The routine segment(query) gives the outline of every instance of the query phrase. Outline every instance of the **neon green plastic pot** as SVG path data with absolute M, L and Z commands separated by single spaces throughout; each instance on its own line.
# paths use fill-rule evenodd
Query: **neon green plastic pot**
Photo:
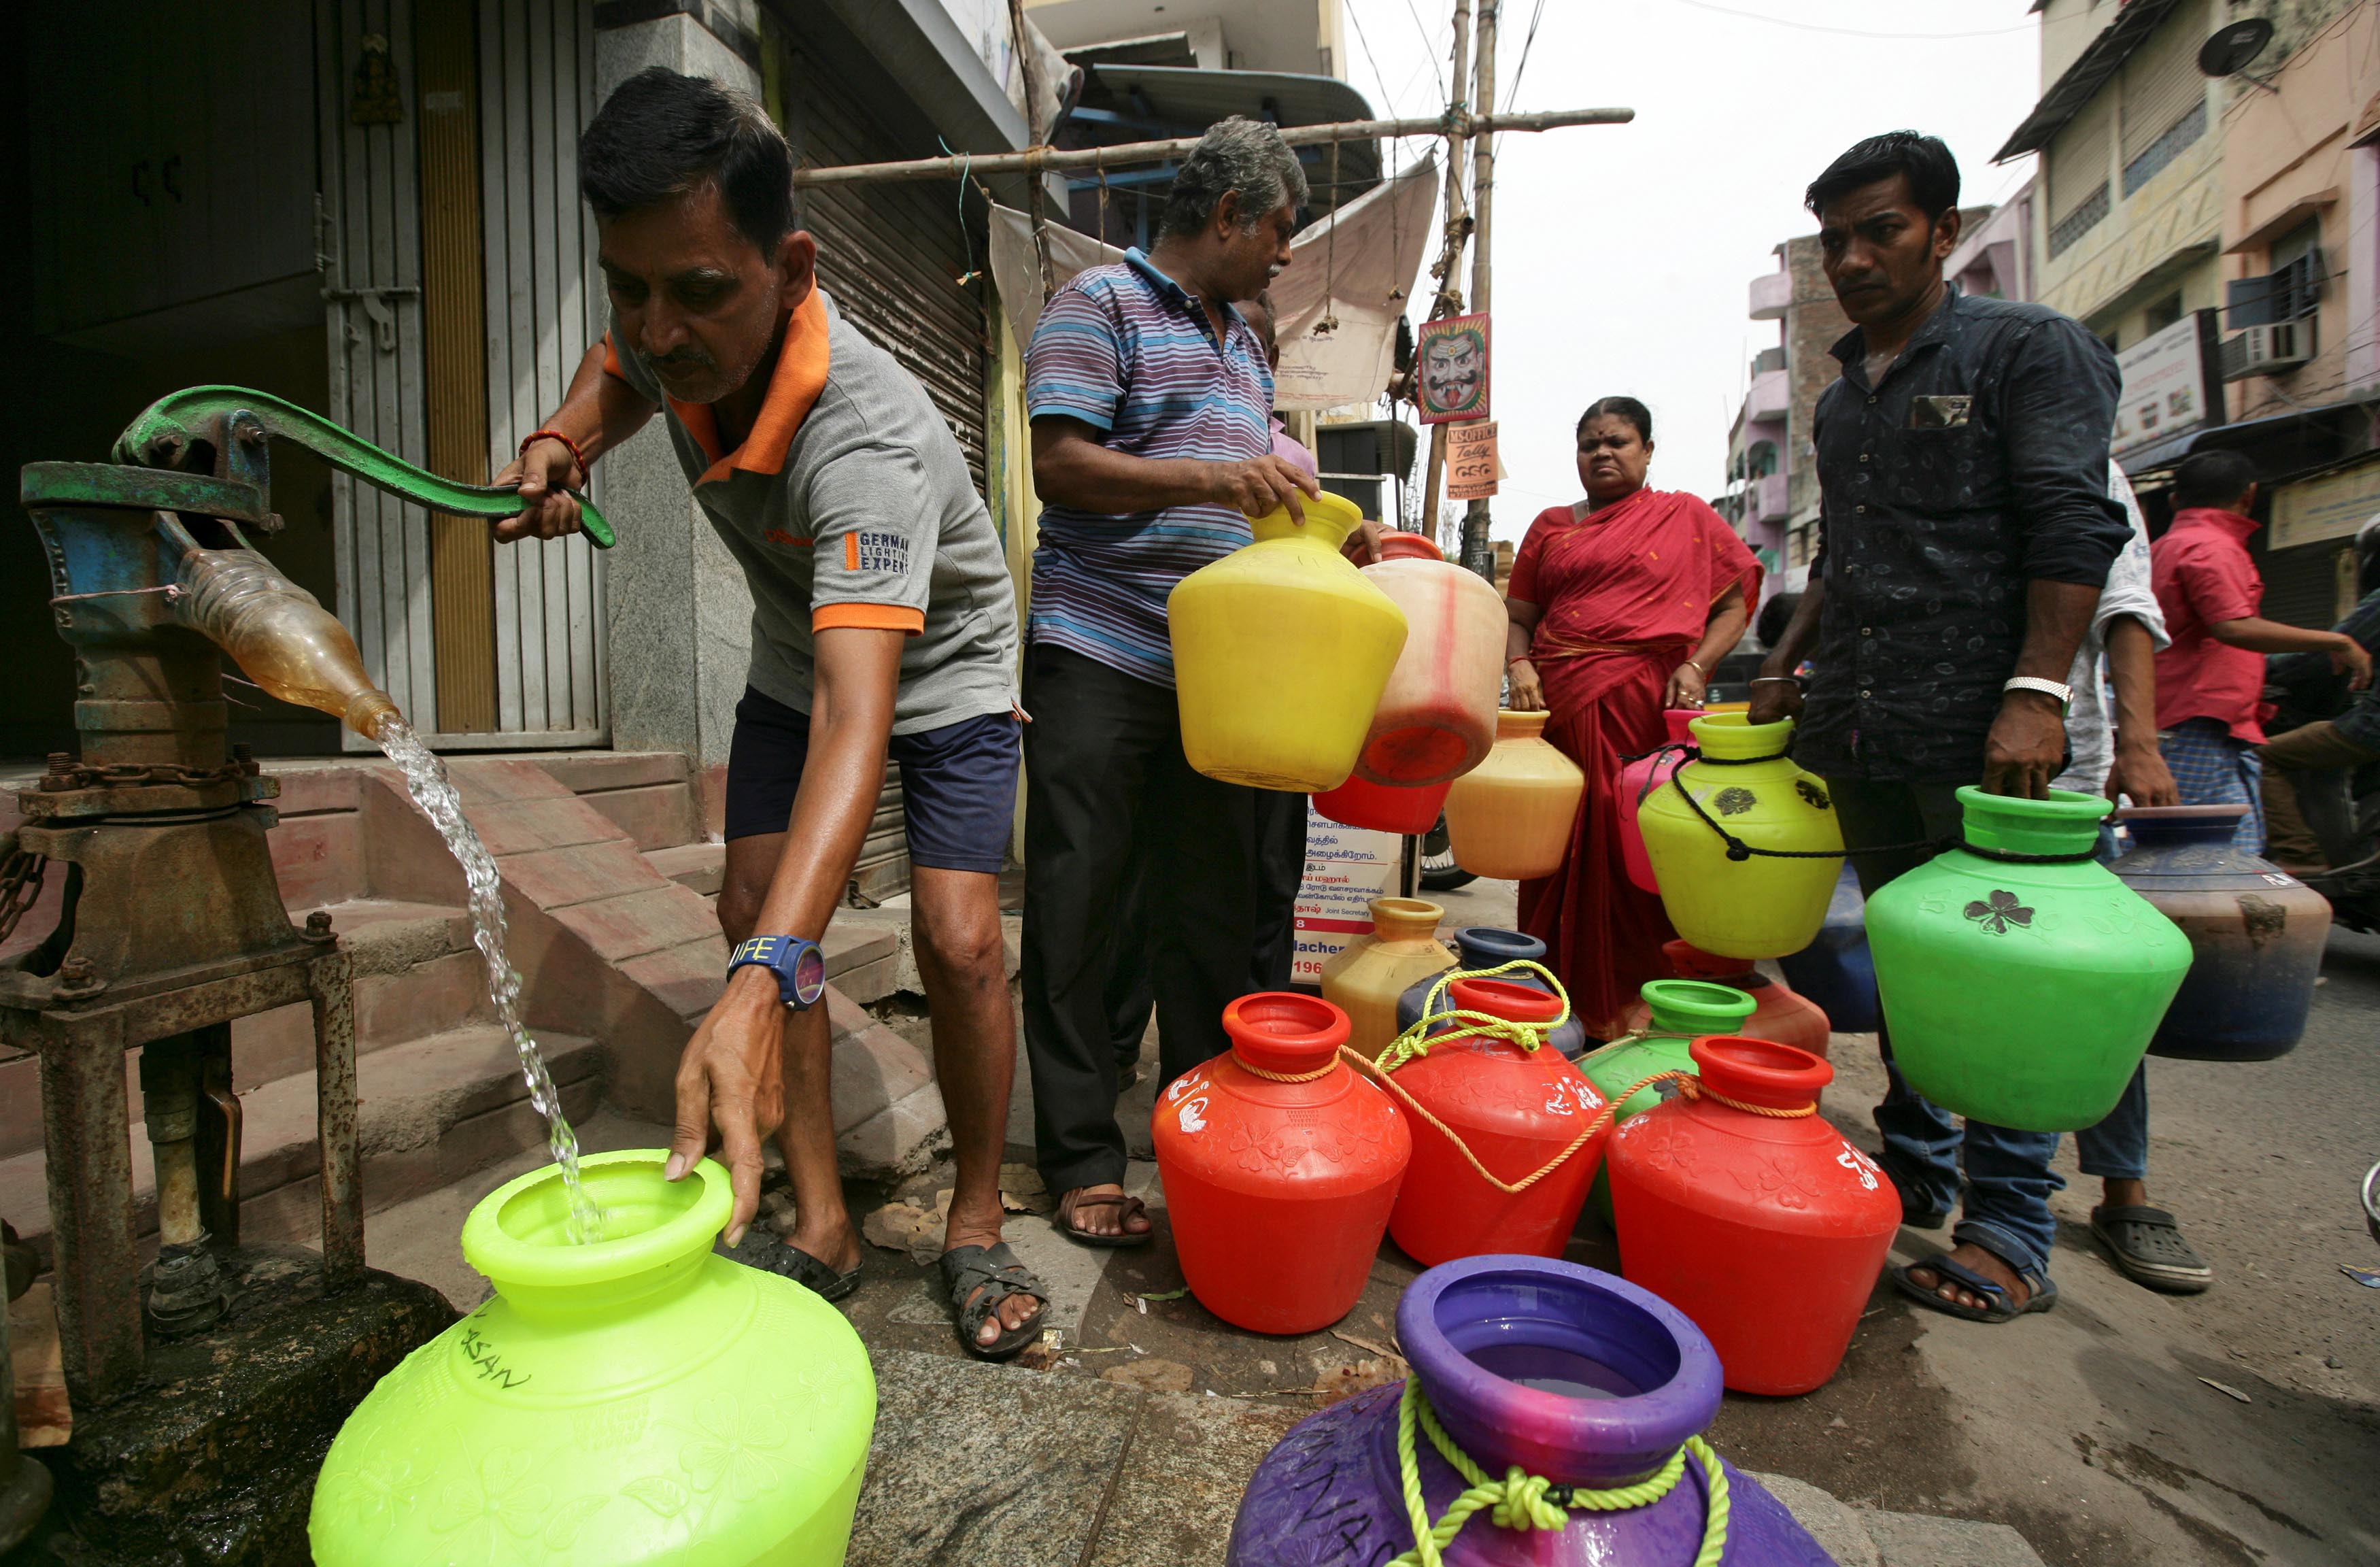
M 732 1213 L 728 1174 L 710 1160 L 675 1184 L 662 1179 L 663 1149 L 589 1155 L 581 1169 L 605 1220 L 605 1241 L 571 1245 L 559 1172 L 551 1166 L 513 1180 L 474 1209 L 462 1232 L 464 1256 L 498 1291 L 489 1302 L 407 1358 L 360 1404 L 334 1442 L 314 1491 L 309 1535 L 319 1567 L 394 1567 L 452 1562 L 611 1564 L 836 1564 L 844 1561 L 876 1412 L 873 1375 L 859 1339 L 838 1311 L 798 1284 L 733 1262 L 710 1249 Z
M 1731 987 L 1700 980 L 1664 979 L 1646 982 L 1639 992 L 1652 1014 L 1641 1035 L 1605 1045 L 1579 1059 L 1577 1066 L 1608 1101 L 1646 1077 L 1662 1072 L 1682 1071 L 1700 1075 L 1688 1048 L 1695 1036 L 1737 1034 L 1758 1004 L 1752 996 Z M 1662 1101 L 1658 1087 L 1647 1087 L 1629 1096 L 1614 1111 L 1614 1127 Z M 1608 1223 L 1612 1221 L 1608 1170 L 1599 1170 L 1589 1200 Z
M 2191 943 L 2171 921 L 2097 863 L 2012 864 L 1960 849 L 1948 852 L 1883 887 L 1866 903 L 1866 926 L 1895 1063 L 1912 1088 L 1950 1111 L 2022 1131 L 2062 1132 L 2095 1125 L 2120 1098 L 2191 965 Z M 1960 788 L 1967 843 L 1988 851 L 2043 856 L 2088 853 L 2110 804 L 2104 798 L 2059 790 L 2043 801 L 1996 796 Z

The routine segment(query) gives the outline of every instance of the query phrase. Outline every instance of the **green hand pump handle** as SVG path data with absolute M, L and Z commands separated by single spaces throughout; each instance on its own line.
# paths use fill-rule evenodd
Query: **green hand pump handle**
M 523 508 L 514 488 L 470 486 L 447 480 L 383 451 L 327 419 L 277 397 L 239 387 L 212 385 L 188 388 L 161 398 L 139 415 L 117 440 L 112 456 L 116 463 L 171 468 L 194 441 L 208 439 L 214 420 L 241 410 L 255 416 L 268 435 L 291 440 L 317 454 L 331 465 L 380 490 L 443 514 L 498 519 L 517 516 Z M 594 546 L 610 550 L 617 541 L 612 527 L 582 492 L 566 491 L 580 505 L 580 527 Z

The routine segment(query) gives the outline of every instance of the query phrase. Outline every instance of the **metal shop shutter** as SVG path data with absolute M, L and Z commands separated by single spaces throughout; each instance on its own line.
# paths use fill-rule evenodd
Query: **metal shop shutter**
M 802 224 L 819 239 L 820 282 L 849 320 L 919 381 L 959 442 L 978 492 L 986 486 L 989 278 L 958 281 L 981 266 L 962 234 L 955 182 L 843 185 L 803 191 Z M 895 141 L 845 77 L 788 40 L 782 59 L 785 129 L 798 157 L 813 165 L 887 161 L 917 154 Z M 854 877 L 859 893 L 879 899 L 905 889 L 910 882 L 898 771 L 891 768 Z

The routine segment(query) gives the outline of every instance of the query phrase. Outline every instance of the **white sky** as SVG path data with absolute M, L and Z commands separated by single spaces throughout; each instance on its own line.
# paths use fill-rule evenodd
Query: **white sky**
M 2038 98 L 2038 22 L 2020 0 L 1547 0 L 1514 103 L 1511 88 L 1536 0 L 1504 0 L 1498 94 L 1501 106 L 1527 111 L 1622 104 L 1637 110 L 1633 124 L 1505 136 L 1499 146 L 1493 239 L 1494 406 L 1507 480 L 1494 504 L 1495 537 L 1517 541 L 1539 510 L 1579 497 L 1571 439 L 1577 414 L 1593 397 L 1624 393 L 1644 399 L 1655 417 L 1654 485 L 1708 496 L 1724 489 L 1728 436 L 1753 353 L 1778 341 L 1778 324 L 1746 317 L 1751 278 L 1775 268 L 1774 245 L 1815 227 L 1800 205 L 1806 183 L 1859 138 L 1904 127 L 1944 137 L 1961 162 L 1963 202 L 1996 200 L 2022 186 L 2033 159 L 1996 167 L 1987 161 Z M 1441 108 L 1451 32 L 1450 0 L 1347 0 L 1347 79 L 1385 115 L 1433 115 Z M 1815 30 L 1828 27 L 1894 36 L 1869 39 Z M 1419 157 L 1421 143 L 1405 141 L 1399 162 Z

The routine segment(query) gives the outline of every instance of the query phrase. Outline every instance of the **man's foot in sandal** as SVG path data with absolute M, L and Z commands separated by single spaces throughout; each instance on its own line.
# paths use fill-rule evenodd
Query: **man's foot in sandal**
M 1050 1287 L 1023 1265 L 1011 1248 L 1002 1242 L 1000 1210 L 994 1206 L 986 1212 L 972 1213 L 954 1208 L 945 1230 L 944 1249 L 938 1263 L 960 1338 L 970 1353 L 986 1359 L 1005 1359 L 1039 1337 Z
M 751 1225 L 736 1247 L 719 1246 L 721 1253 L 732 1260 L 792 1280 L 809 1289 L 826 1302 L 838 1302 L 851 1295 L 860 1283 L 863 1270 L 854 1244 L 847 1269 L 839 1268 L 806 1250 L 780 1240 L 763 1225 Z
M 2058 1294 L 2056 1282 L 2038 1271 L 2020 1271 L 1990 1251 L 1970 1243 L 1958 1245 L 1952 1252 L 1891 1270 L 1896 1287 L 1923 1306 L 1961 1318 L 1996 1324 L 2053 1306 Z
M 2103 1204 L 2092 1209 L 2090 1230 L 2107 1249 L 2116 1268 L 2133 1282 L 2161 1292 L 2181 1294 L 2202 1293 L 2212 1284 L 2212 1267 L 2184 1239 L 2171 1212 L 2143 1204 Z
M 1066 1190 L 1061 1197 L 1052 1222 L 1062 1233 L 1078 1244 L 1096 1247 L 1117 1248 L 1148 1245 L 1153 1232 L 1141 1198 L 1124 1195 L 1119 1185 L 1110 1183 Z

